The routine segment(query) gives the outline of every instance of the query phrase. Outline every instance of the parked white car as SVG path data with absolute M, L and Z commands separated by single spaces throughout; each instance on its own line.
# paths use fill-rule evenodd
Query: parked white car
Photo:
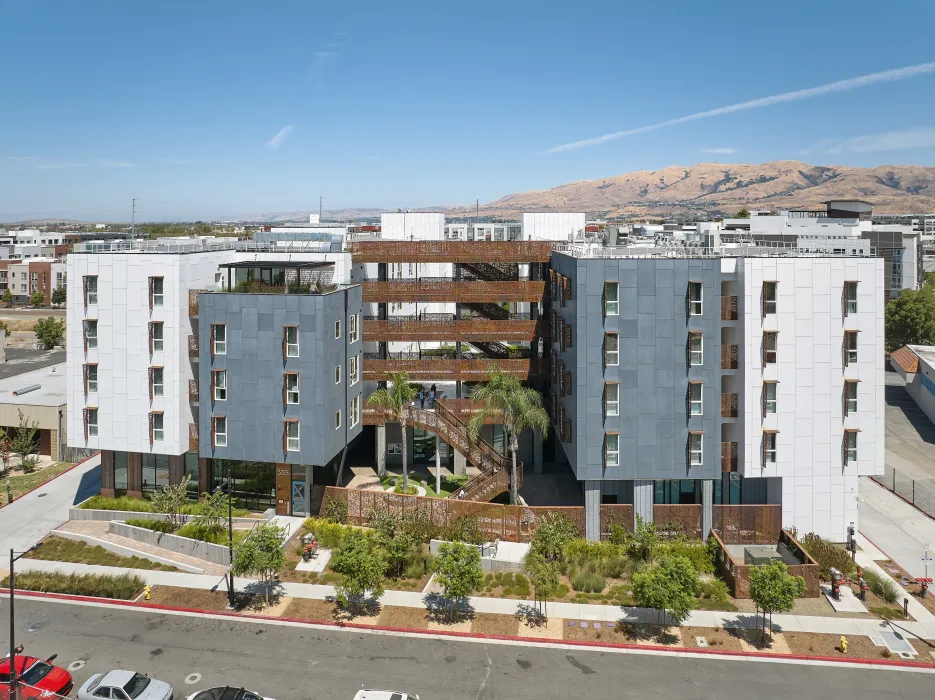
M 384 690 L 362 689 L 355 695 L 354 700 L 419 700 L 419 695 L 410 695 L 404 692 Z
M 174 693 L 173 687 L 168 683 L 150 678 L 144 674 L 122 670 L 112 670 L 105 674 L 96 674 L 92 676 L 82 685 L 77 694 L 78 700 L 172 700 Z
M 199 691 L 189 696 L 186 700 L 274 700 L 271 698 L 267 698 L 253 691 L 240 687 L 223 686 L 225 687 L 217 687 Z

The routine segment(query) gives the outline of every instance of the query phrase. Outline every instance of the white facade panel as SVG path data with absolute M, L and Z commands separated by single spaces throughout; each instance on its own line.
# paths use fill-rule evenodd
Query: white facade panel
M 386 240 L 444 240 L 445 220 L 444 214 L 437 212 L 397 212 L 399 213 L 381 213 L 381 239 Z
M 524 240 L 541 240 L 568 241 L 583 237 L 585 226 L 585 213 L 523 213 L 522 218 L 522 235 Z

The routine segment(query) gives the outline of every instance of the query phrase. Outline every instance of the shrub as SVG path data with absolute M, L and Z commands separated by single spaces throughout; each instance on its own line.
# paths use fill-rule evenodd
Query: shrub
M 598 569 L 593 565 L 589 565 L 584 568 L 576 570 L 571 577 L 571 583 L 572 587 L 575 591 L 591 593 L 598 593 L 602 592 L 606 585 L 604 577 Z
M 107 498 L 99 495 L 95 495 L 80 505 L 80 509 L 92 509 L 111 510 L 127 512 L 152 512 L 151 502 L 145 499 L 130 498 L 126 496 L 122 496 L 113 498 Z
M 899 589 L 894 581 L 888 576 L 884 574 L 879 574 L 876 570 L 863 570 L 863 577 L 872 592 L 887 603 L 894 604 L 899 600 Z
M 329 499 L 325 507 L 324 512 L 325 519 L 334 524 L 342 524 L 346 521 L 347 515 L 347 506 L 346 502 L 339 500 Z
M 609 541 L 614 544 L 626 547 L 629 543 L 632 537 L 632 533 L 626 528 L 616 523 L 611 522 L 609 525 Z
M 571 541 L 579 536 L 577 528 L 565 515 L 548 513 L 538 521 L 531 542 L 531 548 L 547 559 L 555 562 L 562 558 L 565 548 Z
M 429 514 L 421 510 L 413 510 L 406 513 L 403 517 L 400 524 L 402 531 L 409 535 L 417 542 L 428 542 L 432 539 L 436 539 L 442 529 L 433 522 Z
M 453 541 L 457 541 L 476 545 L 483 544 L 486 539 L 485 535 L 480 529 L 476 516 L 458 516 L 447 530 L 446 539 Z
M 809 533 L 797 541 L 820 566 L 820 579 L 830 580 L 830 568 L 836 568 L 845 575 L 849 575 L 854 569 L 854 564 L 849 553 L 841 548 L 813 533 Z
M 215 544 L 228 544 L 229 537 L 226 527 L 215 525 L 208 525 L 191 522 L 184 525 L 177 530 L 175 534 L 179 536 Z
M 559 599 L 563 598 L 569 594 L 569 588 L 567 584 L 561 583 L 556 587 L 554 594 L 554 598 Z
M 506 588 L 503 592 L 507 595 L 512 595 L 526 597 L 530 596 L 531 590 L 529 581 L 527 577 L 521 573 L 517 573 L 513 576 L 512 585 Z
M 593 542 L 579 537 L 568 542 L 563 549 L 564 556 L 567 560 L 580 563 L 597 562 L 613 557 L 623 556 L 623 548 L 610 542 Z
M 129 519 L 124 522 L 128 525 L 143 528 L 157 532 L 164 533 L 175 533 L 178 527 L 173 523 L 167 520 L 155 520 L 138 518 L 140 519 Z
M 659 556 L 682 556 L 689 560 L 699 574 L 714 573 L 714 561 L 710 549 L 707 544 L 699 540 L 674 539 L 660 543 L 658 547 Z
M 730 596 L 729 589 L 726 583 L 719 579 L 715 579 L 707 581 L 701 581 L 699 585 L 699 598 L 707 600 L 716 605 L 726 605 L 730 603 Z
M 334 523 L 324 519 L 318 518 L 308 518 L 304 524 L 305 529 L 313 534 L 318 540 L 321 547 L 330 549 L 334 549 L 342 545 L 348 533 L 354 529 L 352 527 Z
M 45 592 L 127 600 L 134 598 L 142 589 L 145 583 L 141 577 L 129 574 L 111 575 L 89 574 L 65 574 L 57 572 L 25 572 L 16 574 L 16 589 Z M 0 584 L 3 588 L 9 586 L 9 576 L 5 576 Z
M 637 562 L 625 556 L 615 556 L 607 559 L 601 563 L 602 569 L 602 573 L 609 578 L 630 578 L 637 568 Z

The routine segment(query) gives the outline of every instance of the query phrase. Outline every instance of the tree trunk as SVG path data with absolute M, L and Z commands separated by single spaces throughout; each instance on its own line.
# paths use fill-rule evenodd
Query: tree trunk
M 518 501 L 517 476 L 517 458 L 516 454 L 518 449 L 518 441 L 515 435 L 511 431 L 510 438 L 511 468 L 510 491 L 510 501 L 512 505 L 516 505 Z
M 402 437 L 402 447 L 401 451 L 403 475 L 403 488 L 404 492 L 408 493 L 408 450 L 407 429 L 406 420 L 400 421 Z

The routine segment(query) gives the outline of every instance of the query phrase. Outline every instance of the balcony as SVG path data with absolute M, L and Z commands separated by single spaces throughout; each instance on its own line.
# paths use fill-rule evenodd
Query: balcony
M 482 408 L 483 403 L 466 399 L 446 399 L 442 400 L 449 413 L 455 416 L 462 422 L 466 424 L 470 421 L 471 417 Z M 385 410 L 372 407 L 365 404 L 363 411 L 363 424 L 368 425 L 382 425 L 388 421 L 392 422 L 392 418 Z M 503 420 L 502 414 L 490 414 L 485 417 L 484 424 L 501 424 Z
M 355 263 L 466 263 L 477 262 L 520 263 L 549 262 L 553 243 L 546 241 L 398 241 L 376 240 L 374 241 L 355 241 L 349 246 Z
M 721 321 L 734 321 L 738 320 L 738 296 L 721 296 Z
M 363 380 L 368 381 L 384 381 L 388 372 L 407 372 L 413 381 L 467 381 L 478 382 L 487 380 L 489 368 L 495 367 L 506 373 L 523 380 L 534 378 L 547 378 L 549 374 L 549 361 L 544 359 L 497 359 L 482 357 L 475 359 L 450 359 L 430 357 L 422 359 L 416 358 L 371 359 L 365 357 L 363 364 Z
M 738 406 L 739 402 L 737 393 L 721 393 L 721 417 L 735 418 L 738 417 Z
M 364 303 L 396 302 L 411 303 L 453 302 L 474 303 L 517 301 L 540 302 L 544 296 L 545 288 L 545 281 L 483 281 L 473 280 L 461 281 L 450 278 L 421 278 L 380 281 L 366 281 L 362 282 L 363 298 Z
M 457 320 L 450 314 L 427 314 L 420 316 L 411 316 L 393 317 L 383 320 L 373 317 L 365 317 L 363 321 L 363 336 L 369 341 L 387 342 L 392 341 L 438 341 L 463 342 L 497 340 L 508 342 L 533 342 L 536 338 L 537 321 L 525 319 L 492 320 L 480 318 L 472 318 Z
M 198 381 L 194 379 L 189 379 L 189 402 L 197 404 L 199 401 L 199 388 Z
M 196 423 L 189 423 L 189 451 L 199 451 L 199 425 Z
M 734 344 L 730 345 L 721 345 L 721 370 L 733 370 L 738 369 L 739 361 L 739 352 L 738 345 Z
M 721 466 L 722 472 L 736 472 L 738 467 L 738 442 L 721 442 Z
M 197 360 L 199 357 L 199 337 L 195 335 L 188 335 L 188 354 L 190 359 Z

